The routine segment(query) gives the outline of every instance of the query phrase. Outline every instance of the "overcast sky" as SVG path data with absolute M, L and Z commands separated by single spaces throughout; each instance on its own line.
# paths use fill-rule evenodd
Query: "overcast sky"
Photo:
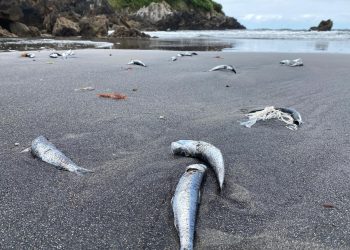
M 223 5 L 223 9 L 226 14 L 227 15 L 235 17 L 238 21 L 249 29 L 262 28 L 280 28 L 303 29 L 307 29 L 313 26 L 317 26 L 322 19 L 332 19 L 334 24 L 333 28 L 340 29 L 350 28 L 350 0 L 215 0 Z

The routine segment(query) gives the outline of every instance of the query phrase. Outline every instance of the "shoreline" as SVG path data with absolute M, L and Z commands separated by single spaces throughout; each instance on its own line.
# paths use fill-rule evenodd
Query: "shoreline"
M 27 47 L 36 49 L 42 47 L 56 49 L 63 47 L 74 49 L 85 47 L 97 47 L 121 49 L 146 49 L 177 50 L 214 51 L 223 50 L 228 51 L 251 52 L 288 52 L 297 53 L 301 52 L 346 53 L 350 54 L 350 31 L 334 32 L 302 32 L 296 31 L 256 30 L 240 31 L 232 30 L 230 31 L 188 31 L 166 32 L 150 32 L 149 34 L 158 36 L 160 38 L 142 39 L 98 39 L 86 40 L 75 37 L 73 39 L 69 38 L 22 40 L 15 42 L 11 42 L 11 40 L 0 39 L 0 49 L 4 50 L 9 49 L 24 49 Z
M 203 186 L 196 227 L 195 249 L 326 248 L 349 248 L 350 219 L 346 211 L 350 209 L 348 192 L 350 188 L 348 147 L 350 94 L 348 62 L 350 54 L 198 52 L 198 56 L 180 58 L 174 62 L 169 59 L 181 51 L 145 50 L 75 50 L 75 56 L 67 59 L 50 59 L 47 49 L 37 53 L 36 59 L 20 58 L 18 52 L 0 54 L 0 133 L 1 161 L 0 190 L 2 201 L 0 205 L 3 244 L 11 248 L 48 248 L 175 249 L 179 247 L 170 204 L 176 185 L 186 166 L 200 161 L 190 158 L 173 156 L 170 151 L 170 142 L 182 139 L 202 140 L 213 144 L 221 150 L 225 159 L 226 173 L 223 194 L 218 195 L 215 174 L 209 169 Z M 96 173 L 82 177 L 59 170 L 20 151 L 39 135 L 47 136 L 56 146 L 77 164 Z M 287 130 L 280 122 L 259 122 L 249 129 L 239 125 L 246 111 L 271 105 L 294 108 L 299 111 L 305 123 L 296 131 Z M 118 101 L 100 98 L 96 94 L 115 91 L 127 95 L 129 99 Z M 279 60 L 302 57 L 305 66 L 296 68 L 281 66 Z M 207 71 L 218 64 L 233 64 L 238 73 Z M 147 63 L 148 68 L 126 65 L 130 59 L 139 59 Z M 81 92 L 73 90 L 88 86 L 95 87 L 94 91 Z M 335 208 L 326 208 L 329 203 Z

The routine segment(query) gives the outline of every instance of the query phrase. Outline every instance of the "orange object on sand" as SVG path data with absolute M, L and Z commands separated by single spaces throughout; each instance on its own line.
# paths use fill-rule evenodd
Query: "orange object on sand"
M 119 100 L 123 100 L 127 99 L 127 96 L 116 92 L 112 93 L 108 93 L 98 94 L 99 97 L 108 98 Z

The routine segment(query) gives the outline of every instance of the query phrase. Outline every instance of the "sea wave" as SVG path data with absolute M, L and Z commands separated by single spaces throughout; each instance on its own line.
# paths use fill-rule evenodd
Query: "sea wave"
M 338 30 L 323 32 L 312 31 L 302 30 L 234 30 L 212 31 L 204 30 L 202 31 L 165 31 L 145 32 L 150 35 L 158 37 L 162 39 L 180 39 L 193 38 L 197 39 L 208 38 L 216 38 L 221 40 L 242 39 L 269 39 L 292 40 L 350 40 L 350 30 Z

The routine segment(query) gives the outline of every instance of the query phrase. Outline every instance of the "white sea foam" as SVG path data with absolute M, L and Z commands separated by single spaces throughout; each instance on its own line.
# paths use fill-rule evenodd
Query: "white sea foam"
M 201 39 L 216 38 L 221 40 L 234 39 L 276 39 L 299 40 L 350 40 L 350 30 L 337 30 L 325 32 L 310 31 L 302 30 L 237 30 L 209 31 L 205 30 L 203 31 L 165 31 L 145 32 L 152 36 L 156 36 L 162 39 L 174 39 L 178 38 L 182 39 L 187 38 L 196 38 Z

